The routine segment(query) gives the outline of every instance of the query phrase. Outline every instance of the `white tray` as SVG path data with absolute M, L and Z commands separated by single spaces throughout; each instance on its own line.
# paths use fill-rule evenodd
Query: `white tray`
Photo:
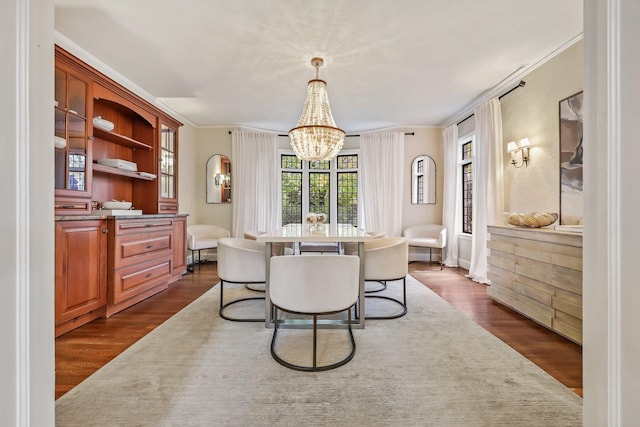
M 137 164 L 133 162 L 128 161 L 121 159 L 117 159 L 104 158 L 100 159 L 97 159 L 97 163 L 103 165 L 121 169 L 132 171 L 137 171 Z
M 116 210 L 114 209 L 110 210 L 106 209 L 102 209 L 100 210 L 96 210 L 92 211 L 92 215 L 118 216 L 129 216 L 142 215 L 142 210 Z

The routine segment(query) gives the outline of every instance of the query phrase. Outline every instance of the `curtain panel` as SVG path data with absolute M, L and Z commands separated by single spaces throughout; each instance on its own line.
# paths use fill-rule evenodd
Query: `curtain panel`
M 392 132 L 394 133 L 363 133 L 360 138 L 360 157 L 361 161 L 359 186 L 362 197 L 362 223 L 366 231 L 384 231 L 389 236 L 401 236 L 402 230 L 402 224 L 404 185 L 404 133 Z
M 232 188 L 232 236 L 242 237 L 247 230 L 259 230 L 268 231 L 276 229 L 281 222 L 279 209 L 281 197 L 278 191 L 278 181 L 279 175 L 278 162 L 277 133 L 272 133 L 241 130 L 233 130 L 232 135 L 232 159 L 233 163 Z
M 503 146 L 501 108 L 498 98 L 493 98 L 473 110 L 476 124 L 475 155 L 473 166 L 473 221 L 472 250 L 468 277 L 475 281 L 482 283 L 489 283 L 487 261 L 488 252 L 487 245 L 488 234 L 486 226 L 498 224 L 498 219 L 504 210 L 503 157 Z
M 461 229 L 461 222 L 462 218 L 461 211 L 462 190 L 461 185 L 461 174 L 459 168 L 459 154 L 458 128 L 455 123 L 443 130 L 443 144 L 444 178 L 443 211 L 443 225 L 445 226 L 447 235 L 447 242 L 446 255 L 444 261 L 445 265 L 451 267 L 458 267 L 458 239 Z

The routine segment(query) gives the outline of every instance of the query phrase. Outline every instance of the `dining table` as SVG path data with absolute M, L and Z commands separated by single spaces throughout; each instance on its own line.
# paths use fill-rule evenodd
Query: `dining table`
M 356 314 L 351 323 L 352 328 L 364 328 L 365 324 L 364 308 L 365 302 L 364 257 L 364 242 L 370 240 L 372 236 L 350 224 L 288 224 L 275 230 L 257 235 L 255 240 L 265 242 L 266 248 L 265 319 L 265 327 L 273 328 L 273 309 L 269 295 L 270 267 L 270 260 L 273 255 L 272 243 L 288 243 L 297 246 L 302 242 L 321 243 L 333 243 L 337 242 L 340 244 L 349 242 L 358 244 L 359 268 L 359 291 Z M 300 328 L 307 327 L 310 322 L 292 319 L 279 321 L 278 327 Z M 327 319 L 318 322 L 318 327 L 332 328 L 345 326 L 346 320 Z

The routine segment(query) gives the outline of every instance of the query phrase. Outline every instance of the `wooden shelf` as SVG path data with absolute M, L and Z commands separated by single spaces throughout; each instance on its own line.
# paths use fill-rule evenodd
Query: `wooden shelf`
M 117 144 L 132 148 L 143 148 L 148 150 L 152 150 L 152 146 L 125 136 L 112 132 L 106 131 L 97 127 L 93 127 L 94 136 Z
M 143 180 L 152 181 L 157 178 L 154 178 L 142 176 L 137 172 L 121 169 L 103 165 L 96 163 L 92 164 L 94 172 L 99 172 L 130 177 Z

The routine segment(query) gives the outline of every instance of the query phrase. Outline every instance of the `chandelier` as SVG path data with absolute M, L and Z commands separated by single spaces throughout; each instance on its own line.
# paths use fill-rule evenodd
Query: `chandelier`
M 298 157 L 303 160 L 315 161 L 320 160 L 329 160 L 335 157 L 343 145 L 345 133 L 342 129 L 336 127 L 330 108 L 325 81 L 318 79 L 318 70 L 323 64 L 323 58 L 311 58 L 311 64 L 316 68 L 316 79 L 308 81 L 307 96 L 302 114 L 295 128 L 291 129 L 289 133 L 292 148 Z

